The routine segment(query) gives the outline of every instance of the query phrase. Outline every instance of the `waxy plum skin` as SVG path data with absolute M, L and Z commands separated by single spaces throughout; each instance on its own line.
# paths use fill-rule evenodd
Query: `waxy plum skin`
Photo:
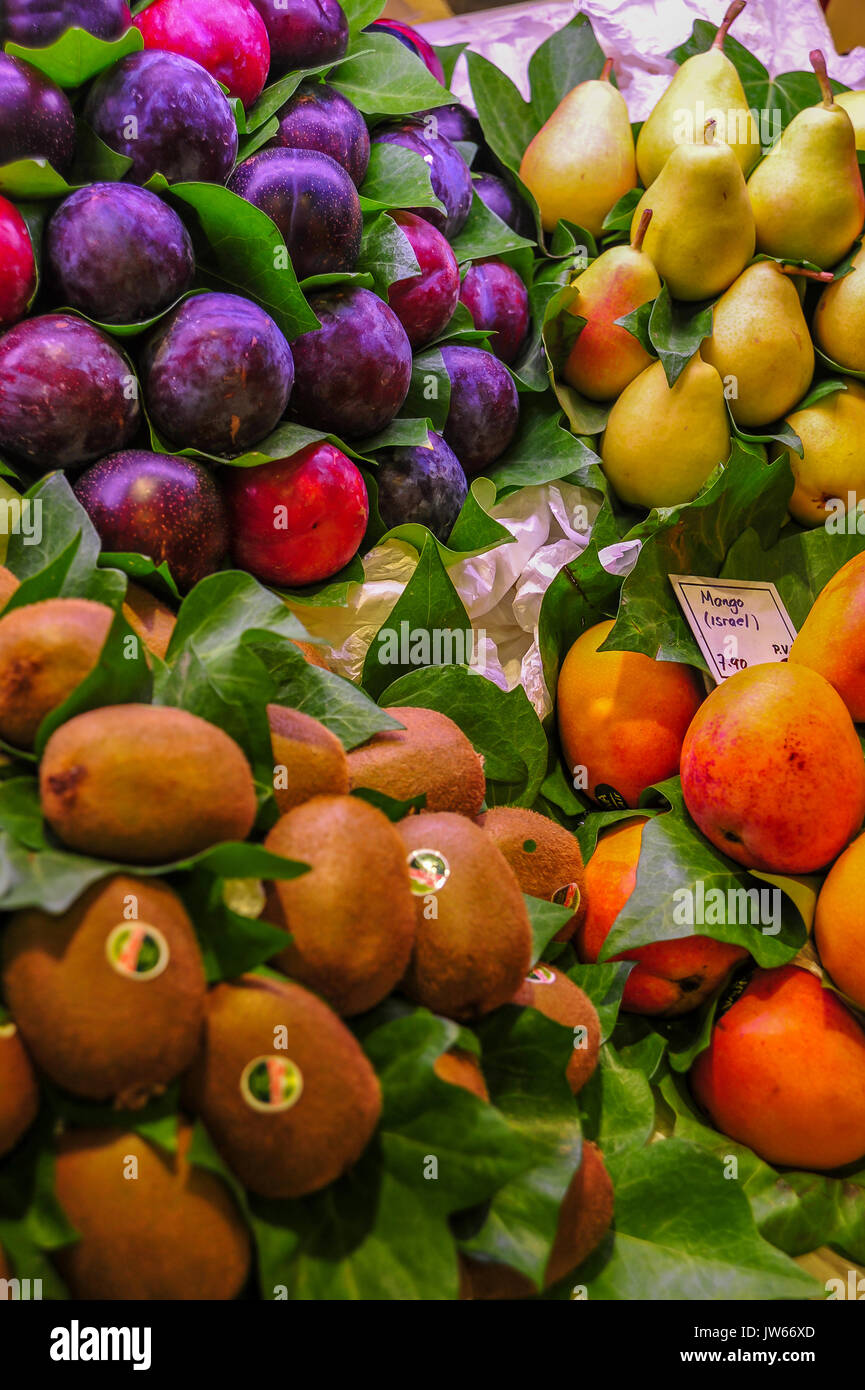
M 158 433 L 173 444 L 221 456 L 237 455 L 254 446 L 272 431 L 284 413 L 294 381 L 294 366 L 290 346 L 273 320 L 256 303 L 235 294 L 207 293 L 190 297 L 158 324 L 146 341 L 141 356 L 141 380 L 149 415 Z
M 75 156 L 76 138 L 75 118 L 68 97 L 56 84 L 29 63 L 5 53 L 0 53 L 0 165 L 27 158 L 45 158 L 61 176 L 69 173 Z
M 195 269 L 192 242 L 179 216 L 154 194 L 133 184 L 95 183 L 72 193 L 55 211 L 47 227 L 45 248 L 53 286 L 62 301 L 100 323 L 119 324 L 143 322 L 165 309 L 190 288 Z
M 316 151 L 329 156 L 344 168 L 358 189 L 363 182 L 369 162 L 370 139 L 366 124 L 357 108 L 340 92 L 324 83 L 311 81 L 302 83 L 291 98 L 276 114 L 280 129 L 265 148 L 283 147 Z
M 519 419 L 519 403 L 516 388 L 506 367 L 491 353 L 473 347 L 446 343 L 440 350 L 451 385 L 449 411 L 443 434 L 446 441 L 457 455 L 468 477 L 472 478 L 498 459 L 513 439 Z
M 0 42 L 12 41 L 23 47 L 38 48 L 48 46 L 70 28 L 80 28 L 100 39 L 113 40 L 121 36 L 130 26 L 131 14 L 125 0 L 6 0 L 3 14 L 0 18 Z
M 228 181 L 228 188 L 269 215 L 282 235 L 299 280 L 311 275 L 353 270 L 359 255 L 363 223 L 357 191 L 347 171 L 328 155 L 311 150 L 279 148 L 258 151 L 239 164 Z
M 512 186 L 502 177 L 494 173 L 483 171 L 473 179 L 473 190 L 485 205 L 490 210 L 520 236 L 529 239 L 534 238 L 534 228 L 532 218 L 527 206 Z
M 4 269 L 0 279 L 0 330 L 12 324 L 23 316 L 36 289 L 37 275 L 34 251 L 27 225 L 19 210 L 8 200 L 0 196 L 0 265 Z
M 515 361 L 525 340 L 529 324 L 529 302 L 527 288 L 518 273 L 503 262 L 492 259 L 469 266 L 460 288 L 460 301 L 469 309 L 475 328 L 492 330 L 490 341 L 491 351 L 502 361 L 509 365 Z
M 445 207 L 444 214 L 437 209 L 417 207 L 411 210 L 431 223 L 450 240 L 458 234 L 467 220 L 472 200 L 472 177 L 467 165 L 453 144 L 443 136 L 434 134 L 417 120 L 407 120 L 397 124 L 380 127 L 372 135 L 372 144 L 389 143 L 399 145 L 419 155 L 429 164 L 431 189 Z
M 392 308 L 367 289 L 330 290 L 309 299 L 309 304 L 322 326 L 292 341 L 296 372 L 295 387 L 290 404 L 290 414 L 303 424 L 330 432 L 345 440 L 363 438 L 383 430 L 399 411 L 408 393 L 412 366 L 411 348 L 406 333 Z
M 105 144 L 133 161 L 126 176 L 129 181 L 143 185 L 156 172 L 162 173 L 169 183 L 184 181 L 224 183 L 234 165 L 238 147 L 238 132 L 232 108 L 215 79 L 196 62 L 176 54 L 147 49 L 127 56 L 97 78 L 88 96 L 83 113 L 86 121 Z
M 469 491 L 466 476 L 458 458 L 440 435 L 430 430 L 429 447 L 410 446 L 380 451 L 376 456 L 379 462 L 376 474 L 379 514 L 388 529 L 408 522 L 426 525 L 440 541 L 446 542 Z
M 229 90 L 230 96 L 239 98 L 246 109 L 253 105 L 265 86 L 270 64 L 270 46 L 266 28 L 260 15 L 250 0 L 158 0 L 135 17 L 134 23 L 144 38 L 145 48 L 173 52 L 196 61 Z
M 445 237 L 429 222 L 413 213 L 396 210 L 390 214 L 408 239 L 420 267 L 420 274 L 390 283 L 388 290 L 388 302 L 403 324 L 412 347 L 418 349 L 436 338 L 444 329 L 453 315 L 460 293 L 459 267 L 453 252 Z
M 391 35 L 422 61 L 429 71 L 441 84 L 445 85 L 445 76 L 441 62 L 432 46 L 418 31 L 408 24 L 388 18 L 381 18 L 371 22 L 366 28 L 364 32 L 378 33 L 383 32 Z
M 133 438 L 140 420 L 137 380 L 130 366 L 112 340 L 79 317 L 56 313 L 23 320 L 0 337 L 0 450 L 37 468 L 74 467 L 124 447 Z
M 335 62 L 345 54 L 349 38 L 348 21 L 337 0 L 252 0 L 263 20 L 269 37 L 271 52 L 271 80 L 285 72 Z
M 228 550 L 228 521 L 221 489 L 207 468 L 197 460 L 131 449 L 102 458 L 81 474 L 73 489 L 100 536 L 104 551 L 142 553 L 158 564 L 166 562 L 179 589 L 184 592 L 219 568 Z

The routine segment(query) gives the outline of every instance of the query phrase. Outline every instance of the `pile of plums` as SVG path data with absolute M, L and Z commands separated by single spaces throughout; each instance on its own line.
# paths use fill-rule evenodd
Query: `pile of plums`
M 87 183 L 59 201 L 44 226 L 42 280 L 30 318 L 37 281 L 31 233 L 18 207 L 0 197 L 0 452 L 28 479 L 56 466 L 72 471 L 75 490 L 109 551 L 137 551 L 166 561 L 183 589 L 231 558 L 265 582 L 282 586 L 314 584 L 338 572 L 357 553 L 369 524 L 369 503 L 363 474 L 338 443 L 377 459 L 378 510 L 386 526 L 420 521 L 445 541 L 467 496 L 468 481 L 499 459 L 516 432 L 520 404 L 511 372 L 528 335 L 529 299 L 521 277 L 500 259 L 470 263 L 462 278 L 452 244 L 468 219 L 474 193 L 516 231 L 532 234 L 527 209 L 489 153 L 474 181 L 460 146 L 484 150 L 480 126 L 468 110 L 456 104 L 371 126 L 338 88 L 312 76 L 276 112 L 278 127 L 266 145 L 238 162 L 238 127 L 229 97 L 251 108 L 268 82 L 289 71 L 338 61 L 350 39 L 346 17 L 336 0 L 157 0 L 132 20 L 122 0 L 9 0 L 0 14 L 0 38 L 35 48 L 51 43 L 72 23 L 110 41 L 135 23 L 145 44 L 104 71 L 76 101 L 80 116 L 107 146 L 131 161 L 123 182 Z M 250 298 L 208 289 L 199 281 L 187 205 L 143 186 L 158 172 L 170 183 L 219 183 L 269 216 L 283 236 L 298 280 L 353 271 L 358 262 L 364 223 L 360 193 L 374 145 L 397 145 L 423 157 L 442 208 L 392 211 L 419 269 L 389 286 L 386 298 L 346 281 L 309 287 L 306 298 L 319 326 L 288 341 L 272 318 Z M 75 185 L 77 124 L 68 96 L 30 63 L 4 52 L 0 56 L 0 163 L 44 159 Z M 414 353 L 436 342 L 462 302 L 477 329 L 489 330 L 491 351 L 446 340 L 439 349 L 449 390 L 446 422 L 424 447 L 376 448 L 376 439 L 404 408 L 412 379 Z M 286 457 L 231 466 L 272 435 L 282 420 L 325 435 Z M 377 21 L 371 28 L 404 42 L 443 80 L 437 55 L 409 26 Z M 139 333 L 115 338 L 106 328 L 146 324 Z

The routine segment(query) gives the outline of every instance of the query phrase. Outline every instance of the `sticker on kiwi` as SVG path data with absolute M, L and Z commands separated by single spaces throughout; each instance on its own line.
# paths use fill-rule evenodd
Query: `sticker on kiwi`
M 719 998 L 714 1017 L 715 1024 L 739 999 L 747 987 L 756 968 L 756 961 L 750 960 L 745 962 L 738 968 L 729 981 L 724 991 Z
M 627 801 L 617 789 L 608 784 L 597 784 L 592 795 L 595 801 L 607 810 L 629 809 Z
M 160 975 L 168 965 L 170 953 L 167 941 L 161 932 L 150 924 L 138 921 L 122 922 L 110 932 L 106 942 L 106 956 L 112 969 L 126 978 L 138 981 L 149 981 Z
M 276 1055 L 255 1057 L 244 1069 L 240 1082 L 241 1093 L 248 1106 L 259 1112 L 271 1114 L 284 1112 L 293 1107 L 299 1100 L 303 1091 L 303 1078 L 299 1067 L 289 1058 Z
M 6 1040 L 15 1036 L 18 1030 L 16 1024 L 10 1020 L 6 1022 L 0 1021 L 0 1041 Z
M 552 903 L 575 910 L 579 907 L 580 899 L 580 891 L 578 883 L 571 882 L 557 889 L 552 896 Z
M 439 851 L 428 848 L 420 848 L 412 851 L 407 857 L 412 891 L 415 895 L 425 895 L 438 892 L 443 888 L 450 876 L 451 870 L 446 857 Z
M 554 971 L 548 966 L 539 964 L 535 966 L 526 978 L 526 983 L 537 985 L 549 985 L 555 983 L 556 975 Z

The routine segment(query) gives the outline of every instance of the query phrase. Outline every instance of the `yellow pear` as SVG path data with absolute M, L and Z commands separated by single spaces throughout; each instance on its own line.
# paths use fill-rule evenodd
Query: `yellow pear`
M 631 229 L 633 234 L 647 208 L 654 214 L 644 238 L 644 249 L 675 299 L 693 301 L 716 296 L 728 288 L 752 258 L 755 247 L 754 220 L 742 171 L 731 147 L 714 139 L 713 121 L 708 121 L 703 142 L 676 146 L 651 188 L 643 196 L 635 211 Z
M 861 247 L 853 259 L 851 272 L 826 287 L 818 303 L 813 322 L 815 339 L 827 356 L 840 365 L 854 371 L 865 371 L 865 247 Z
M 730 25 L 744 7 L 744 0 L 734 0 L 727 12 L 710 49 L 685 60 L 640 130 L 636 148 L 637 165 L 641 183 L 647 188 L 652 184 L 677 145 L 694 141 L 710 119 L 715 119 L 718 137 L 730 145 L 745 177 L 760 157 L 761 147 L 756 120 L 749 106 L 736 68 L 723 51 L 723 43 Z
M 732 380 L 736 390 L 727 392 L 733 419 L 741 428 L 760 427 L 780 419 L 804 397 L 814 372 L 814 351 L 798 293 L 788 274 L 774 261 L 764 260 L 749 265 L 714 306 L 712 335 L 701 344 L 701 356 L 715 367 L 726 383 Z
M 756 222 L 758 249 L 778 258 L 808 260 L 825 269 L 835 265 L 849 251 L 865 223 L 865 197 L 857 163 L 855 133 L 848 113 L 834 101 L 822 53 L 815 50 L 810 56 L 823 92 L 823 102 L 797 113 L 747 184 Z
M 621 500 L 645 508 L 672 506 L 693 500 L 717 465 L 727 460 L 730 448 L 730 436 L 723 384 L 717 371 L 695 354 L 670 389 L 661 361 L 655 362 L 630 383 L 613 406 L 602 441 L 601 453 L 605 474 Z
M 569 355 L 562 371 L 563 379 L 591 400 L 608 400 L 617 397 L 632 380 L 653 361 L 639 340 L 615 321 L 657 297 L 661 289 L 659 274 L 641 246 L 652 215 L 647 209 L 630 245 L 613 246 L 593 261 L 577 280 L 578 295 L 568 311 L 585 319 L 585 324 Z
M 865 44 L 865 12 L 863 12 L 862 0 L 828 0 L 828 4 L 824 6 L 827 20 L 837 52 L 844 54 L 856 46 Z
M 788 417 L 789 423 L 803 442 L 803 457 L 782 447 L 777 453 L 787 455 L 795 480 L 795 488 L 789 504 L 791 515 L 804 526 L 816 526 L 855 508 L 860 503 L 865 503 L 865 386 L 848 377 L 845 390 L 835 392 Z
M 865 150 L 865 91 L 849 91 L 835 95 L 835 103 L 846 110 L 853 124 L 857 150 Z
M 624 97 L 609 82 L 612 60 L 607 60 L 600 79 L 582 82 L 568 93 L 529 144 L 521 161 L 520 176 L 538 203 L 544 230 L 553 231 L 559 219 L 566 219 L 599 236 L 606 213 L 637 183 L 633 136 Z

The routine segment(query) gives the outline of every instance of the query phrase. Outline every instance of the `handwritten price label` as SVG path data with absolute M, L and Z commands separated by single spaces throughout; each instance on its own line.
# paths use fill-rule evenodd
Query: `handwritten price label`
M 757 664 L 786 661 L 797 633 L 774 584 L 769 582 L 670 575 L 670 580 L 687 621 L 715 679 L 719 683 L 740 671 Z

